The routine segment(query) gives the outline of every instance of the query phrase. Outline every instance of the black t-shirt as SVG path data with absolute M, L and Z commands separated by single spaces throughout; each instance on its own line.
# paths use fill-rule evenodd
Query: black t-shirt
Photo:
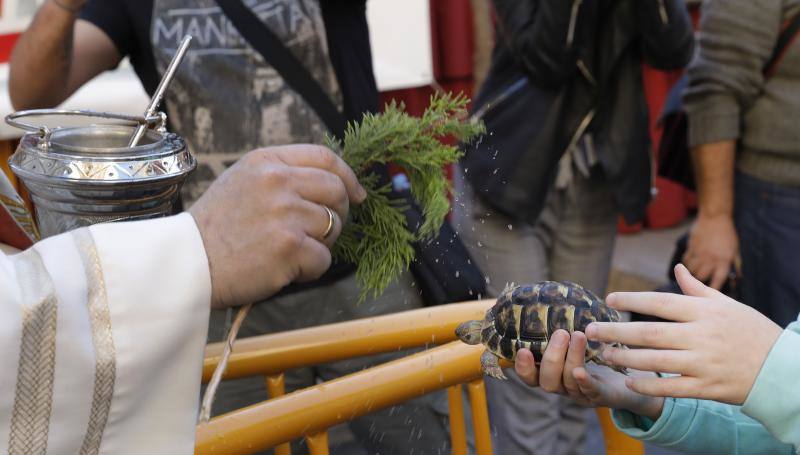
M 360 119 L 363 113 L 378 111 L 379 97 L 374 78 L 366 13 L 366 0 L 322 0 L 320 5 L 326 33 L 330 61 L 333 66 L 343 98 L 343 110 L 347 120 Z M 157 69 L 151 46 L 151 31 L 153 0 L 89 0 L 81 13 L 81 18 L 94 24 L 108 35 L 123 56 L 128 56 L 147 93 L 153 95 L 161 77 Z
M 271 66 L 241 38 L 213 0 L 89 0 L 80 17 L 94 24 L 108 35 L 123 56 L 128 56 L 146 91 L 152 95 L 179 42 L 186 33 L 194 37 L 192 45 L 167 92 L 165 103 L 170 123 L 170 129 L 184 137 L 198 159 L 198 168 L 183 187 L 183 199 L 187 204 L 196 200 L 219 174 L 245 152 L 263 146 L 301 142 L 320 143 L 326 127 L 303 99 L 289 87 Z M 283 0 L 248 0 L 247 4 L 307 68 L 349 120 L 360 119 L 363 113 L 378 111 L 378 93 L 374 79 L 366 14 L 366 0 Z M 351 268 L 340 264 L 333 267 L 317 285 L 334 280 Z

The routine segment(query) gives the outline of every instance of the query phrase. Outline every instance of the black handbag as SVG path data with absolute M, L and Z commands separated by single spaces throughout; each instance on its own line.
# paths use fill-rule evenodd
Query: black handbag
M 689 189 L 694 190 L 696 186 L 691 154 L 688 145 L 688 118 L 682 103 L 682 95 L 688 84 L 688 79 L 685 73 L 671 89 L 668 95 L 658 123 L 664 129 L 658 148 L 658 174 Z M 781 60 L 787 47 L 797 36 L 800 26 L 800 14 L 797 14 L 782 28 L 771 56 L 762 69 L 765 82 L 771 77 Z
M 564 113 L 569 93 L 568 88 L 551 89 L 542 87 L 532 82 L 522 69 L 514 68 L 510 70 L 495 70 L 489 74 L 481 90 L 473 102 L 472 118 L 483 120 L 487 132 L 464 146 L 465 156 L 462 161 L 465 177 L 480 199 L 494 209 L 514 219 L 532 223 L 536 221 L 544 205 L 545 198 L 556 176 L 557 164 L 569 145 L 568 136 L 579 130 L 573 119 L 567 119 Z
M 449 223 L 445 222 L 437 236 L 428 241 L 414 243 L 415 259 L 409 266 L 420 289 L 424 302 L 428 306 L 461 301 L 474 300 L 486 295 L 486 283 L 483 275 L 470 256 L 462 242 Z M 330 132 L 342 140 L 347 120 L 308 71 L 283 44 L 279 38 L 240 0 L 217 0 L 219 6 L 244 39 L 278 72 L 292 89 L 302 96 L 323 121 Z M 407 225 L 412 229 L 420 225 L 423 215 L 411 196 L 410 191 L 395 191 L 396 195 L 403 198 L 408 208 L 406 212 Z

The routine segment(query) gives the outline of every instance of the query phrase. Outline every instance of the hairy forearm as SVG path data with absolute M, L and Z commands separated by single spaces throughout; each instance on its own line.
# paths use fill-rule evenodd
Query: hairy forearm
M 46 1 L 38 11 L 27 31 L 21 36 L 11 55 L 9 89 L 12 103 L 16 109 L 24 109 L 50 107 L 60 104 L 68 95 L 68 77 L 72 56 L 73 36 L 77 14 L 59 6 L 51 1 Z
M 731 140 L 701 145 L 694 148 L 692 152 L 698 191 L 699 213 L 700 217 L 733 216 L 733 208 L 734 169 L 735 151 L 735 141 Z

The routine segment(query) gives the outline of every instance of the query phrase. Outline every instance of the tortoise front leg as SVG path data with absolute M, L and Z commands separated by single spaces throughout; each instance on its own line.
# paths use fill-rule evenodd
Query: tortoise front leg
M 498 361 L 498 357 L 493 354 L 488 350 L 483 353 L 481 357 L 481 364 L 483 372 L 487 375 L 494 378 L 503 380 L 507 379 L 499 365 Z
M 602 351 L 597 351 L 588 360 L 602 366 L 605 366 L 626 376 L 629 376 L 629 371 L 624 367 L 613 365 L 607 362 L 601 357 L 600 352 Z M 618 343 L 614 343 L 610 345 L 618 348 L 629 349 L 625 345 Z

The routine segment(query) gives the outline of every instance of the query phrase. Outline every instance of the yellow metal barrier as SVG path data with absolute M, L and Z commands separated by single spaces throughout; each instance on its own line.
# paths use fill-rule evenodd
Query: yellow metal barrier
M 460 384 L 466 383 L 472 411 L 477 455 L 487 455 L 492 453 L 485 393 L 479 359 L 484 347 L 452 343 L 287 395 L 283 395 L 283 371 L 356 357 L 449 342 L 455 339 L 454 328 L 465 319 L 481 319 L 494 300 L 447 305 L 245 339 L 237 341 L 224 379 L 259 375 L 265 376 L 271 400 L 212 419 L 208 424 L 198 426 L 196 454 L 247 453 L 275 446 L 277 455 L 290 455 L 289 441 L 305 436 L 312 454 L 327 454 L 327 429 L 335 425 L 436 390 L 448 388 L 451 416 L 451 440 L 454 454 L 466 454 L 466 438 Z M 644 454 L 642 445 L 615 430 L 612 425 L 602 425 L 608 454 Z M 208 380 L 220 358 L 222 343 L 207 346 L 202 380 Z
M 439 306 L 292 331 L 247 338 L 236 341 L 224 378 L 229 379 L 259 375 L 267 376 L 293 369 L 368 355 L 383 353 L 435 344 L 443 344 L 455 340 L 455 328 L 461 322 L 471 319 L 482 319 L 487 309 L 493 305 L 493 299 L 473 302 Z M 220 358 L 224 343 L 214 343 L 207 345 L 203 371 L 203 382 L 209 380 Z
M 488 425 L 479 358 L 483 351 L 482 347 L 454 342 L 331 381 L 217 417 L 197 428 L 196 453 L 201 454 L 223 453 L 228 454 L 248 453 L 266 448 L 306 435 L 318 435 L 332 426 L 368 414 L 373 411 L 454 385 L 472 381 L 469 388 L 473 409 L 482 406 L 473 418 L 476 433 L 483 432 L 488 435 Z M 491 447 L 480 446 L 478 454 L 491 454 Z

